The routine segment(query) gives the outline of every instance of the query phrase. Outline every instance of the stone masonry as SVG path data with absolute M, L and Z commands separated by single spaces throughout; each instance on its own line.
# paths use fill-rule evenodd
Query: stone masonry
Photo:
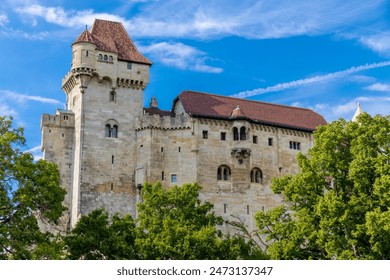
M 327 123 L 321 116 L 310 110 L 188 91 L 181 93 L 173 102 L 172 111 L 159 110 L 157 100 L 153 98 L 148 108 L 143 108 L 143 91 L 149 82 L 149 68 L 153 64 L 138 51 L 121 23 L 100 20 L 96 20 L 90 31 L 86 29 L 72 45 L 72 67 L 61 83 L 67 99 L 67 110 L 59 110 L 53 115 L 44 114 L 41 121 L 42 137 L 42 149 L 46 160 L 58 163 L 62 186 L 66 189 L 67 195 L 64 204 L 70 211 L 63 217 L 60 230 L 73 227 L 81 215 L 85 215 L 97 208 L 105 207 L 111 215 L 117 212 L 122 214 L 129 213 L 136 217 L 136 207 L 143 184 L 147 182 L 154 183 L 159 181 L 166 187 L 196 182 L 202 186 L 201 198 L 214 204 L 216 213 L 228 220 L 238 217 L 247 224 L 250 230 L 255 228 L 252 217 L 258 211 L 264 211 L 283 202 L 281 197 L 273 194 L 270 188 L 272 178 L 298 172 L 296 157 L 298 152 L 306 153 L 313 144 L 312 133 L 316 126 Z M 227 223 L 225 230 L 229 231 Z

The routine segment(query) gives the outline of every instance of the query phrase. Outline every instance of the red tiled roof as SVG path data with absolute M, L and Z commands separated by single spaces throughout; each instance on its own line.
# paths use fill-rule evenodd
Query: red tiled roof
M 81 42 L 89 42 L 95 44 L 98 50 L 100 50 L 115 53 L 117 54 L 119 60 L 142 63 L 150 65 L 153 63 L 142 55 L 137 49 L 121 22 L 116 22 L 96 19 L 92 27 L 90 33 L 87 29 L 79 36 L 73 44 Z
M 317 126 L 326 124 L 325 119 L 320 115 L 309 109 L 280 105 L 223 96 L 190 91 L 183 91 L 175 100 L 173 106 L 180 99 L 186 112 L 194 117 L 198 117 L 224 119 L 238 119 L 236 118 L 246 119 L 253 122 L 280 127 L 296 129 L 306 131 L 314 131 Z M 232 115 L 233 111 L 239 106 L 240 114 Z
M 150 107 L 148 108 L 144 108 L 145 113 L 147 113 L 151 115 L 168 116 L 174 116 L 174 114 L 170 111 L 162 110 L 156 107 Z

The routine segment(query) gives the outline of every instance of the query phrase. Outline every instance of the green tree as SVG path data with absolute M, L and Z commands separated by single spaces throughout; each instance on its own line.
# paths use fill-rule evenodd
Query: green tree
M 223 219 L 212 212 L 213 205 L 208 202 L 201 202 L 199 196 L 200 186 L 196 184 L 185 184 L 181 187 L 175 186 L 168 189 L 164 189 L 159 182 L 153 185 L 147 184 L 143 187 L 142 192 L 143 202 L 138 205 L 138 221 L 136 245 L 142 259 L 237 259 L 256 258 L 263 257 L 262 252 L 253 247 L 242 238 L 238 236 L 223 236 L 221 231 L 216 228 L 223 223 Z
M 67 258 L 72 259 L 105 260 L 137 259 L 138 257 L 135 248 L 135 223 L 130 215 L 126 215 L 121 217 L 114 215 L 111 220 L 106 210 L 98 209 L 93 211 L 88 215 L 82 217 L 71 232 L 64 238 L 67 253 Z
M 390 259 L 390 118 L 382 116 L 371 117 L 367 114 L 362 114 L 356 122 L 347 122 L 341 119 L 324 126 L 319 127 L 314 134 L 315 143 L 306 156 L 300 153 L 297 158 L 300 169 L 300 173 L 294 176 L 290 175 L 279 178 L 273 180 L 272 188 L 274 192 L 284 195 L 287 205 L 278 207 L 265 213 L 259 212 L 255 217 L 260 233 L 266 236 L 266 241 L 270 244 L 267 251 L 273 259 Z
M 202 203 L 198 197 L 201 188 L 195 184 L 186 184 L 181 187 L 176 186 L 166 190 L 159 183 L 154 185 L 145 184 L 142 191 L 143 202 L 138 205 L 138 217 L 134 222 L 129 214 L 121 218 L 116 214 L 111 219 L 106 211 L 101 209 L 96 210 L 81 218 L 74 228 L 64 239 L 68 259 L 90 259 L 94 260 L 107 259 L 231 259 L 265 258 L 263 252 L 240 236 L 231 237 L 225 236 L 215 227 L 222 224 L 222 218 L 217 216 L 211 211 L 213 207 L 209 202 Z
M 48 233 L 41 232 L 38 226 L 37 218 L 44 222 L 53 224 L 57 223 L 62 214 L 65 209 L 62 204 L 66 191 L 59 186 L 59 173 L 56 165 L 42 160 L 34 162 L 32 154 L 22 152 L 20 148 L 25 145 L 25 139 L 23 135 L 23 128 L 13 128 L 12 118 L 0 117 L 0 259 L 25 259 L 58 258 L 58 252 L 47 250 L 53 242 L 53 236 Z

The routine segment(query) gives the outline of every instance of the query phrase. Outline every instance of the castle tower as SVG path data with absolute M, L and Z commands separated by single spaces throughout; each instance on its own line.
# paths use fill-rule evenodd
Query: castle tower
M 134 183 L 136 144 L 135 129 L 134 125 L 136 117 L 142 113 L 143 107 L 143 92 L 149 81 L 149 69 L 152 63 L 138 51 L 121 23 L 102 20 L 95 20 L 91 30 L 85 30 L 72 45 L 72 65 L 70 71 L 63 80 L 62 87 L 66 95 L 67 112 L 72 114 L 73 127 L 71 148 L 66 151 L 71 154 L 69 164 L 65 166 L 69 170 L 60 170 L 62 177 L 62 183 L 68 192 L 66 204 L 70 211 L 70 226 L 74 227 L 80 215 L 84 215 L 97 208 L 104 207 L 112 214 L 116 212 L 135 214 L 136 195 L 137 191 Z M 62 146 L 49 144 L 53 137 L 42 137 L 42 148 L 46 154 L 52 155 L 45 159 L 56 161 L 60 154 L 64 153 Z M 42 126 L 42 133 L 47 133 L 47 126 L 43 121 Z

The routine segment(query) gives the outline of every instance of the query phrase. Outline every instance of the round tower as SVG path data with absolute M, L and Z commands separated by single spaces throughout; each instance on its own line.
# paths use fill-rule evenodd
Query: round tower
M 72 45 L 72 69 L 82 68 L 86 68 L 95 69 L 96 65 L 96 53 L 95 55 L 96 44 L 95 44 L 92 36 L 88 30 L 85 30 L 76 40 Z

